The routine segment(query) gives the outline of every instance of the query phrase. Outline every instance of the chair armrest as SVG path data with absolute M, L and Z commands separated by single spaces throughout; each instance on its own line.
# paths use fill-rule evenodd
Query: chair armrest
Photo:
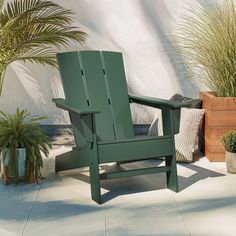
M 129 95 L 129 99 L 131 103 L 135 103 L 152 107 L 161 109 L 165 107 L 167 107 L 173 109 L 179 109 L 182 107 L 191 107 L 191 102 L 177 102 L 164 99 L 155 98 L 144 96 Z
M 67 101 L 64 99 L 59 98 L 55 98 L 51 100 L 56 104 L 57 108 L 58 107 L 68 111 L 74 112 L 80 115 L 84 115 L 91 114 L 100 113 L 100 111 L 91 109 L 80 109 L 76 107 L 71 103 Z

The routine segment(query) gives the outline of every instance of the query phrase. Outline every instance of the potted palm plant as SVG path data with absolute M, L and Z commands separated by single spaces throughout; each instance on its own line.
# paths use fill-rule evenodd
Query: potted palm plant
M 230 173 L 236 173 L 236 131 L 229 131 L 225 133 L 224 133 L 221 138 L 223 144 L 225 148 L 226 154 L 225 153 L 225 158 L 227 170 Z
M 87 34 L 76 27 L 72 26 L 73 18 L 73 11 L 64 9 L 65 8 L 50 0 L 16 0 L 8 1 L 0 0 L 0 97 L 3 88 L 6 70 L 9 64 L 15 61 L 28 61 L 43 65 L 57 66 L 55 56 L 62 46 L 64 48 L 69 45 L 71 40 L 80 43 L 84 42 Z
M 17 183 L 20 177 L 24 177 L 28 182 L 37 181 L 41 176 L 40 170 L 43 166 L 42 153 L 46 156 L 49 154 L 49 149 L 51 146 L 50 141 L 48 137 L 39 126 L 38 120 L 39 121 L 45 118 L 43 117 L 35 117 L 31 116 L 27 110 L 23 110 L 17 109 L 15 114 L 11 115 L 0 111 L 0 148 L 2 149 L 3 171 L 3 181 L 5 184 L 8 183 L 9 177 Z
M 0 8 L 1 6 L 0 15 L 0 96 L 3 86 L 5 73 L 8 65 L 15 61 L 28 61 L 44 65 L 48 65 L 57 66 L 55 56 L 61 46 L 68 46 L 71 40 L 81 43 L 85 42 L 86 33 L 82 32 L 78 28 L 71 25 L 73 21 L 73 12 L 65 9 L 56 3 L 50 0 L 17 0 L 9 1 L 4 5 L 4 0 L 0 0 Z
M 211 91 L 205 92 L 200 92 L 200 97 L 203 102 L 203 107 L 205 111 L 204 138 L 205 149 L 204 152 L 210 161 L 224 161 L 224 148 L 220 140 L 221 135 L 228 130 L 236 128 L 236 38 L 236 10 L 234 0 L 224 0 L 219 2 L 213 1 L 206 1 L 201 5 L 195 5 L 189 9 L 190 13 L 184 16 L 184 20 L 180 25 L 178 37 L 179 47 L 181 53 L 196 82 L 202 84 Z

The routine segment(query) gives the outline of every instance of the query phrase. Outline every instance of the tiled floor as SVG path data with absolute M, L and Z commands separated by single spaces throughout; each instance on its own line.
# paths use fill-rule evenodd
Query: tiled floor
M 171 235 L 176 236 L 181 235 L 202 235 L 219 236 L 236 235 L 236 175 L 226 173 L 224 163 L 209 163 L 205 157 L 192 164 L 178 164 L 178 169 L 180 192 L 175 193 L 165 188 L 165 174 L 155 174 L 147 176 L 141 176 L 125 179 L 111 180 L 102 182 L 104 205 L 98 205 L 91 200 L 88 175 L 87 169 L 62 172 L 58 175 L 53 173 L 54 165 L 54 156 L 71 148 L 64 146 L 59 146 L 53 150 L 49 159 L 45 160 L 44 174 L 48 177 L 39 184 L 27 184 L 21 183 L 17 186 L 11 185 L 5 186 L 0 184 L 0 236 L 22 235 L 27 236 L 58 236 L 62 235 L 95 236 L 99 235 L 114 236 L 127 236 L 132 235 L 136 236 Z M 159 161 L 151 161 L 141 163 L 147 165 L 160 165 Z M 103 166 L 102 169 L 117 168 L 113 166 Z M 122 166 L 126 168 L 128 164 Z

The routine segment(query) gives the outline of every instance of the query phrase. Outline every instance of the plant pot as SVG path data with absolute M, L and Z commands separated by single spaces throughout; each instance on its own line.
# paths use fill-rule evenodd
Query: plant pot
M 236 173 L 236 153 L 227 152 L 227 150 L 225 154 L 226 167 L 228 172 L 231 173 Z
M 225 150 L 221 141 L 220 137 L 226 132 L 230 130 L 236 130 L 236 97 L 217 97 L 211 92 L 200 92 L 200 97 L 203 103 L 203 109 L 205 109 L 205 118 L 201 137 L 202 137 L 200 141 L 202 145 L 203 149 L 202 151 L 204 152 L 209 161 L 225 161 Z
M 9 167 L 8 165 L 9 161 L 9 149 L 5 149 L 1 151 L 2 166 L 1 164 L 2 169 L 1 171 L 3 174 L 3 183 L 6 184 L 10 180 L 8 179 L 14 176 L 12 173 L 13 172 Z M 17 149 L 16 149 L 18 153 L 18 173 L 19 177 L 24 177 L 25 175 L 25 166 L 26 156 L 26 152 L 25 148 L 19 148 Z

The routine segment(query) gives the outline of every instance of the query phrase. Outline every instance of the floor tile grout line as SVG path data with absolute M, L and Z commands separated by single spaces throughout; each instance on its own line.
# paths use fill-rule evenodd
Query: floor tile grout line
M 36 195 L 36 196 L 34 200 L 34 202 L 31 207 L 30 210 L 30 211 L 26 220 L 24 226 L 22 230 L 21 236 L 23 236 L 23 235 L 25 231 L 26 226 L 30 218 L 34 207 L 36 203 L 36 201 L 38 197 L 39 193 L 41 189 L 41 185 L 40 184 Z
M 184 224 L 189 236 L 191 236 L 191 234 L 189 228 L 186 223 L 184 219 L 184 217 L 177 203 L 174 198 L 173 199 L 175 206 L 177 209 L 179 213 Z
M 105 228 L 104 226 L 105 230 L 105 234 L 103 235 L 107 236 L 107 209 L 104 205 L 105 213 L 105 226 L 104 224 Z

